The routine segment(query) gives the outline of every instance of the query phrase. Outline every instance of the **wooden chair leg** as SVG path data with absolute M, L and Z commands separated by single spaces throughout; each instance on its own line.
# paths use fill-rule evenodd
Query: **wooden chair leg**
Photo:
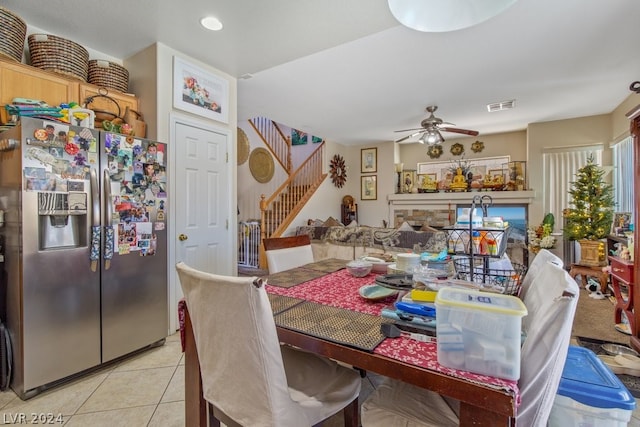
M 343 409 L 344 421 L 344 427 L 360 427 L 359 416 L 359 407 L 358 398 L 356 397 L 352 402 Z

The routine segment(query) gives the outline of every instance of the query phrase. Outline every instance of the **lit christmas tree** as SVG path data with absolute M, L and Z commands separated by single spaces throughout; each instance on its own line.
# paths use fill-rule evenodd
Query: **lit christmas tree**
M 582 239 L 593 240 L 603 239 L 609 234 L 613 217 L 614 198 L 612 185 L 605 183 L 604 178 L 605 171 L 593 161 L 594 157 L 590 156 L 585 166 L 579 169 L 576 175 L 576 181 L 572 181 L 569 193 L 572 197 L 571 208 L 565 210 L 566 225 L 564 229 L 564 235 L 573 241 Z

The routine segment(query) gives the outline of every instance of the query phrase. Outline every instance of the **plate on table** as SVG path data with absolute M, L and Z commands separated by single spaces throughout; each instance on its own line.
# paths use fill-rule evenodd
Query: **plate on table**
M 413 274 L 388 274 L 386 275 L 382 275 L 376 276 L 375 284 L 383 287 L 392 289 L 397 290 L 409 290 L 413 288 Z
M 376 284 L 368 284 L 370 285 L 365 285 L 359 288 L 359 295 L 363 298 L 374 301 L 381 300 L 389 297 L 398 293 L 398 291 L 386 287 L 380 286 Z

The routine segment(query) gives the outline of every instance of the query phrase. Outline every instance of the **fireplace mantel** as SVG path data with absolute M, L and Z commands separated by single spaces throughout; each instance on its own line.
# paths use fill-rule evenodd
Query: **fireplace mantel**
M 481 192 L 442 192 L 434 193 L 400 194 L 391 194 L 386 197 L 391 205 L 418 205 L 422 206 L 427 205 L 436 205 L 441 206 L 449 203 L 460 204 L 466 203 L 470 204 L 474 196 L 489 195 L 493 200 L 493 204 L 531 204 L 535 196 L 535 191 L 531 190 L 526 191 L 503 191 Z

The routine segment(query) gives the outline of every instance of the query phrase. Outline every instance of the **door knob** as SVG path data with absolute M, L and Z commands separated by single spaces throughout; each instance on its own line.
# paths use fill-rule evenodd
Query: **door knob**
M 178 237 L 178 238 L 180 241 L 184 241 L 188 239 L 188 236 L 184 234 L 180 234 Z

